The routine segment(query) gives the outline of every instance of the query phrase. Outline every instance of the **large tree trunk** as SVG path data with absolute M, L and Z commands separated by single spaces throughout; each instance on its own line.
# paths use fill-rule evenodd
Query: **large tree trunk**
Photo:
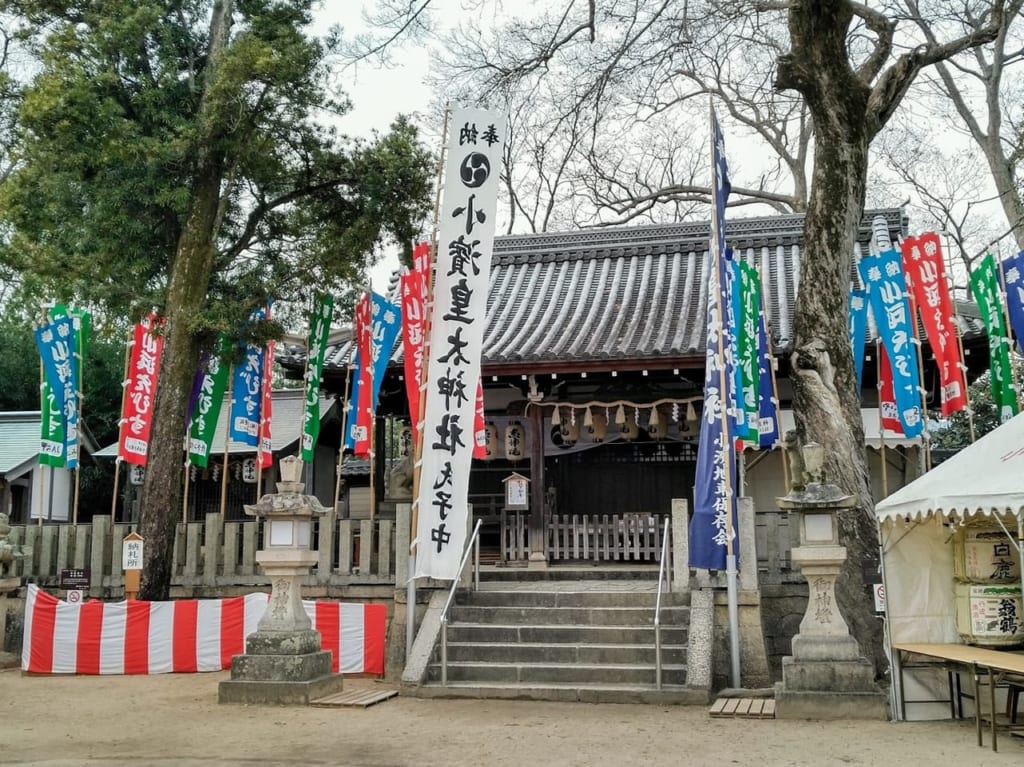
M 211 21 L 209 61 L 200 111 L 206 131 L 198 140 L 198 155 L 193 183 L 190 213 L 178 244 L 171 269 L 165 309 L 166 324 L 163 356 L 159 373 L 146 475 L 141 498 L 140 533 L 145 540 L 146 554 L 139 597 L 148 600 L 166 600 L 169 596 L 173 567 L 173 550 L 176 525 L 181 513 L 182 479 L 188 398 L 199 358 L 199 345 L 195 320 L 204 307 L 213 267 L 220 190 L 224 169 L 223 149 L 219 145 L 224 130 L 217 118 L 213 92 L 217 64 L 226 44 L 231 22 L 231 0 L 221 0 L 215 4 Z
M 793 408 L 800 442 L 816 442 L 826 447 L 826 478 L 860 500 L 858 508 L 843 512 L 839 518 L 840 540 L 849 553 L 837 586 L 837 601 L 862 651 L 880 672 L 887 667 L 882 645 L 882 625 L 876 616 L 861 574 L 861 563 L 877 554 L 877 540 L 866 460 L 860 405 L 848 328 L 848 297 L 852 273 L 853 245 L 863 215 L 869 148 L 874 128 L 867 119 L 870 88 L 850 70 L 846 50 L 846 32 L 853 13 L 846 1 L 804 2 L 789 14 L 792 54 L 780 58 L 776 87 L 797 89 L 805 96 L 814 121 L 815 147 L 810 198 L 806 215 L 799 288 L 794 321 L 795 340 L 791 361 L 791 378 L 794 389 Z

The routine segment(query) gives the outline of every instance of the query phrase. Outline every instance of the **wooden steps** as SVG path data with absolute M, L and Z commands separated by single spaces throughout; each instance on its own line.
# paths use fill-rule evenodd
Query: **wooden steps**
M 356 689 L 346 690 L 318 699 L 310 701 L 309 705 L 313 707 L 323 707 L 327 708 L 342 707 L 358 707 L 365 708 L 399 695 L 398 690 Z
M 742 718 L 775 719 L 775 700 L 771 698 L 719 698 L 713 703 L 709 712 L 711 717 L 722 718 Z

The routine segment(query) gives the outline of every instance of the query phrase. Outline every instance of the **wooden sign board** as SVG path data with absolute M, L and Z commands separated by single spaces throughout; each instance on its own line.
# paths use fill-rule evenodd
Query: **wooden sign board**
M 122 556 L 122 569 L 126 571 L 133 570 L 142 570 L 144 559 L 143 538 L 138 533 L 132 532 L 123 539 Z
M 529 510 L 529 505 L 530 492 L 529 487 L 530 479 L 517 473 L 514 473 L 503 479 L 505 486 L 505 507 L 510 510 Z

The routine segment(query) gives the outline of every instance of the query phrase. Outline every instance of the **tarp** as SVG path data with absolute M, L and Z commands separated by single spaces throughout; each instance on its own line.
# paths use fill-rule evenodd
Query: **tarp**
M 1020 414 L 877 504 L 875 510 L 882 541 L 887 630 L 890 643 L 920 642 L 953 643 L 962 641 L 956 626 L 953 538 L 958 526 L 977 519 L 990 519 L 996 529 L 1001 520 L 1020 556 L 1019 525 L 1024 518 L 1024 416 Z M 945 672 L 906 669 L 904 699 L 915 703 L 907 705 L 907 719 L 948 718 L 949 711 L 947 682 Z M 893 658 L 893 714 L 899 716 L 898 698 L 899 672 L 897 658 Z
M 877 504 L 876 513 L 880 520 L 901 518 L 923 519 L 937 514 L 941 516 L 975 514 L 989 515 L 1000 512 L 1018 513 L 1024 510 L 1024 414 L 1020 414 Z

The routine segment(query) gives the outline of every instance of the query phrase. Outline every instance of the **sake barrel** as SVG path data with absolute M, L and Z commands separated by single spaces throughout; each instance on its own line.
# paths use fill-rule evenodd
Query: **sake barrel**
M 969 583 L 984 583 L 1011 584 L 1020 582 L 1020 565 L 1019 552 L 1015 544 L 998 525 L 989 520 L 970 522 L 957 529 L 953 539 L 954 575 L 957 580 Z
M 1007 647 L 1024 644 L 1024 614 L 1020 585 L 964 583 L 955 584 L 955 615 L 958 634 L 965 643 L 982 646 Z

